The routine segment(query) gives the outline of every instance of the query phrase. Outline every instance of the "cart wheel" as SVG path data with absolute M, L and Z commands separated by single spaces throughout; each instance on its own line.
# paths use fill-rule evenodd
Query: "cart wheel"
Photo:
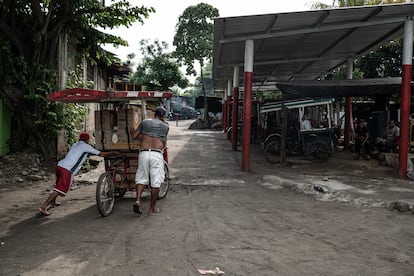
M 332 150 L 331 148 L 326 142 L 318 140 L 315 140 L 308 145 L 306 153 L 307 158 L 314 162 L 323 162 L 330 158 L 332 154 Z
M 273 164 L 281 163 L 280 162 L 280 155 L 281 145 L 280 140 L 277 140 L 270 142 L 265 146 L 264 150 L 264 154 L 267 161 Z
M 111 175 L 111 174 L 107 172 L 105 173 L 104 173 L 99 177 L 96 189 L 96 201 L 98 210 L 101 215 L 101 216 L 105 217 L 109 215 L 112 210 L 114 206 L 115 199 L 115 195 L 114 186 Z
M 167 162 L 164 161 L 164 165 L 165 175 L 164 183 L 162 183 L 159 191 L 158 198 L 159 199 L 164 199 L 166 196 L 169 190 L 169 168 Z

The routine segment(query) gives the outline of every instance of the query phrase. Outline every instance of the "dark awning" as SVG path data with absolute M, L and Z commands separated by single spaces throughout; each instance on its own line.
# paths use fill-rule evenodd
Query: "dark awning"
M 348 80 L 334 80 L 312 81 L 279 82 L 276 86 L 281 90 L 285 99 L 296 99 L 308 97 L 328 97 L 367 96 L 388 95 L 400 93 L 401 89 L 401 78 L 385 78 L 383 79 L 370 79 Z
M 211 112 L 217 113 L 222 111 L 222 107 L 221 98 L 208 96 L 207 97 L 208 111 Z M 195 109 L 203 109 L 204 107 L 204 96 L 199 96 L 196 98 Z

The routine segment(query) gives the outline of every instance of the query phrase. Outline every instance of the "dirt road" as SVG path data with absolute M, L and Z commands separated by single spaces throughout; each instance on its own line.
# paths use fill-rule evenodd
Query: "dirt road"
M 210 131 L 188 131 L 183 121 L 177 128 L 172 123 L 169 141 L 169 155 L 173 187 L 167 197 L 157 203 L 164 211 L 156 215 L 138 217 L 132 212 L 133 193 L 118 201 L 112 214 L 105 218 L 100 218 L 95 205 L 95 185 L 81 185 L 62 200 L 63 206 L 53 209 L 50 217 L 37 218 L 34 211 L 49 193 L 44 190 L 52 185 L 50 181 L 27 188 L 17 183 L 15 189 L 10 189 L 0 192 L 1 222 L 0 275 L 200 275 L 197 269 L 213 269 L 217 267 L 227 275 L 414 275 L 414 216 L 384 209 L 347 205 L 342 203 L 317 201 L 312 197 L 281 188 L 271 189 L 263 185 L 262 174 L 254 171 L 246 173 L 240 171 L 240 152 L 233 152 L 223 133 Z M 99 170 L 77 179 L 96 181 Z M 144 199 L 144 211 L 148 206 L 149 198 Z

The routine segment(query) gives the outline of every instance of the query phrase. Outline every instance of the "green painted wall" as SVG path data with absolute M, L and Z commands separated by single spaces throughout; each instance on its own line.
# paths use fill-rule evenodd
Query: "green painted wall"
M 4 155 L 8 153 L 9 153 L 10 147 L 9 149 L 8 141 L 10 138 L 11 119 L 9 110 L 7 109 L 3 103 L 2 99 L 0 99 L 0 156 Z

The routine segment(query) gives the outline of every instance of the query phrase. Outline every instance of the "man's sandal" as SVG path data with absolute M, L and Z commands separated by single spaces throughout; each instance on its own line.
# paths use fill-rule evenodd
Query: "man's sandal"
M 133 211 L 138 214 L 142 214 L 141 205 L 141 203 L 137 201 L 136 201 L 133 206 Z
M 161 212 L 163 210 L 160 208 L 155 208 L 155 209 L 151 211 L 149 209 L 148 214 L 150 215 L 157 214 Z

